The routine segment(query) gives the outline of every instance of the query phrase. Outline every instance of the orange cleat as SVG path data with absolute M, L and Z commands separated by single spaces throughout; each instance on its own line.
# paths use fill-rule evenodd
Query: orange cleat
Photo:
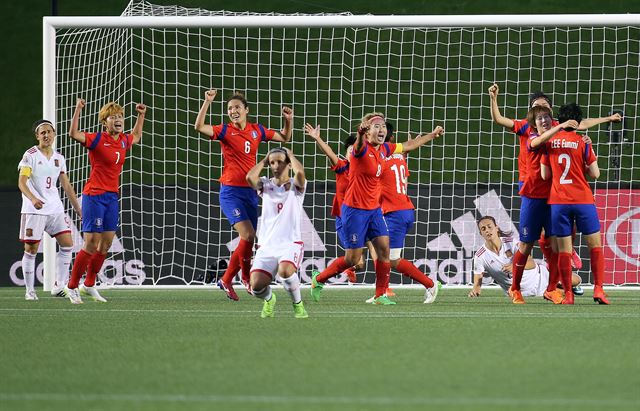
M 561 304 L 566 305 L 574 305 L 574 296 L 572 292 L 566 292 L 565 295 L 564 299 L 563 299 Z
M 347 277 L 348 281 L 352 283 L 356 283 L 357 281 L 357 279 L 355 271 L 352 269 L 348 269 L 343 272 Z
M 511 297 L 513 305 L 514 304 L 525 304 L 525 300 L 524 300 L 520 290 L 509 289 L 507 294 Z
M 543 295 L 544 299 L 553 302 L 553 304 L 561 304 L 564 298 L 562 292 L 557 289 L 556 289 L 552 291 L 545 291 Z
M 395 297 L 396 295 L 396 294 L 392 289 L 388 287 L 386 290 L 385 294 L 389 297 Z
M 583 263 L 582 265 L 582 261 L 575 249 L 574 249 L 572 253 L 571 261 L 573 269 L 578 270 L 582 269 Z
M 602 287 L 603 286 L 595 286 L 594 288 L 594 292 L 593 297 L 594 301 L 602 305 L 608 305 L 610 304 L 608 300 L 607 301 L 607 296 Z

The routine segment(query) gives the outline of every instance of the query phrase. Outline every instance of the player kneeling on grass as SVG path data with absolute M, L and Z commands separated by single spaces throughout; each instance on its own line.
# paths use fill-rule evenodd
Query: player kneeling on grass
M 272 292 L 270 284 L 277 273 L 282 280 L 284 289 L 290 294 L 296 319 L 308 317 L 301 298 L 300 283 L 297 272 L 304 253 L 301 232 L 301 225 L 304 197 L 307 183 L 303 167 L 290 150 L 283 148 L 277 148 L 270 150 L 265 159 L 254 166 L 246 176 L 247 181 L 258 193 L 262 200 L 261 223 L 257 233 L 258 247 L 250 273 L 250 284 L 254 296 L 264 300 L 261 318 L 273 317 L 277 296 Z M 259 176 L 265 167 L 269 167 L 274 177 L 270 178 Z M 289 177 L 292 169 L 294 177 Z
M 476 253 L 473 260 L 474 285 L 467 297 L 479 297 L 481 293 L 482 280 L 484 276 L 490 276 L 504 291 L 506 296 L 512 284 L 513 258 L 518 249 L 518 243 L 511 238 L 511 233 L 502 231 L 497 225 L 494 217 L 488 215 L 481 218 L 477 223 L 479 231 L 485 242 Z M 524 268 L 521 284 L 521 292 L 523 296 L 543 296 L 549 282 L 549 272 L 545 265 L 535 263 L 530 255 Z M 572 280 L 573 285 L 580 285 L 580 277 L 574 274 Z M 562 299 L 556 302 L 560 303 Z

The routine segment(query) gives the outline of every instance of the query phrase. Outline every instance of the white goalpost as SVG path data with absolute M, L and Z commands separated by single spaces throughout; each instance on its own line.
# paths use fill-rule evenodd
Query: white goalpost
M 593 186 L 602 225 L 608 284 L 640 284 L 640 142 L 633 141 L 638 130 L 638 101 L 640 86 L 640 15 L 364 16 L 349 15 L 287 15 L 217 12 L 132 1 L 121 17 L 44 17 L 43 22 L 43 116 L 57 124 L 57 147 L 67 159 L 70 179 L 79 193 L 89 174 L 87 150 L 66 136 L 77 96 L 88 101 L 80 120 L 81 130 L 99 131 L 98 111 L 105 102 L 116 101 L 124 106 L 128 130 L 135 121 L 135 102 L 149 106 L 141 144 L 129 152 L 121 180 L 121 227 L 99 279 L 103 285 L 196 285 L 211 281 L 229 257 L 237 238 L 220 209 L 218 198 L 222 159 L 219 145 L 199 135 L 192 127 L 206 89 L 215 88 L 219 91 L 206 119 L 209 124 L 227 123 L 225 99 L 236 90 L 244 93 L 250 105 L 250 120 L 279 130 L 282 104 L 294 107 L 294 131 L 291 147 L 304 164 L 310 184 L 305 206 L 305 255 L 299 274 L 308 283 L 312 269 L 322 269 L 341 253 L 330 214 L 335 185 L 329 162 L 302 130 L 305 122 L 321 125 L 322 134 L 336 152 L 343 152 L 341 142 L 369 111 L 382 111 L 394 125 L 400 142 L 412 134 L 429 132 L 437 124 L 445 126 L 444 137 L 409 156 L 409 192 L 416 207 L 416 227 L 407 240 L 403 256 L 446 285 L 471 283 L 471 257 L 481 243 L 475 223 L 479 216 L 493 215 L 503 229 L 517 231 L 520 201 L 517 192 L 518 137 L 491 122 L 487 89 L 494 81 L 500 85 L 499 105 L 503 115 L 515 119 L 525 119 L 529 93 L 540 90 L 551 97 L 555 109 L 566 102 L 578 102 L 588 118 L 602 117 L 617 110 L 624 114 L 625 122 L 599 126 L 586 132 L 593 141 L 603 175 Z M 45 290 L 50 289 L 54 278 L 56 243 L 49 238 L 43 242 L 45 257 Z M 358 279 L 363 283 L 374 283 L 373 265 Z M 578 235 L 576 247 L 587 262 L 588 253 Z M 392 273 L 392 284 L 408 284 L 407 279 Z M 588 263 L 580 272 L 585 282 L 591 281 Z M 79 233 L 73 233 L 76 251 L 82 245 Z

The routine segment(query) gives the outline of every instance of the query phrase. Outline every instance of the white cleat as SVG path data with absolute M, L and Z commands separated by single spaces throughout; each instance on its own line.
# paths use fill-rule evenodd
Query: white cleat
M 38 299 L 37 295 L 34 289 L 29 291 L 27 291 L 25 295 L 25 300 L 30 301 L 37 301 Z
M 438 281 L 437 280 L 433 287 L 429 288 L 428 287 L 425 291 L 424 304 L 428 304 L 433 303 L 436 299 L 441 285 L 442 284 Z
M 374 296 L 370 298 L 365 301 L 368 304 L 373 304 L 375 299 L 375 296 Z
M 51 296 L 54 297 L 66 297 L 65 288 L 66 287 L 60 287 L 54 286 L 51 291 Z
M 74 289 L 70 289 L 66 287 L 65 286 L 64 291 L 66 295 L 70 300 L 72 304 L 82 304 L 83 302 L 80 296 L 78 288 Z
M 90 296 L 97 302 L 101 302 L 105 303 L 108 301 L 103 297 L 101 296 L 95 287 L 89 287 L 82 284 L 79 288 L 81 294 Z

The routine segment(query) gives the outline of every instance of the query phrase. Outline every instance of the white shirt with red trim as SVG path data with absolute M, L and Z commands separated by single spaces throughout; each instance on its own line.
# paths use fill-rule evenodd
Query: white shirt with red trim
M 18 169 L 27 168 L 31 168 L 31 174 L 27 180 L 27 186 L 32 193 L 44 203 L 42 209 L 36 209 L 28 198 L 23 193 L 21 213 L 26 214 L 53 215 L 64 212 L 64 207 L 61 200 L 57 184 L 60 174 L 67 172 L 66 164 L 64 156 L 58 152 L 54 150 L 52 155 L 48 160 L 37 146 L 33 146 L 25 152 L 22 159 L 18 165 Z
M 303 188 L 296 187 L 293 179 L 280 186 L 276 185 L 274 181 L 265 177 L 261 177 L 262 188 L 258 193 L 262 199 L 262 213 L 259 221 L 257 233 L 258 246 L 263 247 L 271 247 L 275 245 L 293 243 L 302 241 L 301 230 L 301 225 L 303 212 L 303 205 L 307 181 Z

